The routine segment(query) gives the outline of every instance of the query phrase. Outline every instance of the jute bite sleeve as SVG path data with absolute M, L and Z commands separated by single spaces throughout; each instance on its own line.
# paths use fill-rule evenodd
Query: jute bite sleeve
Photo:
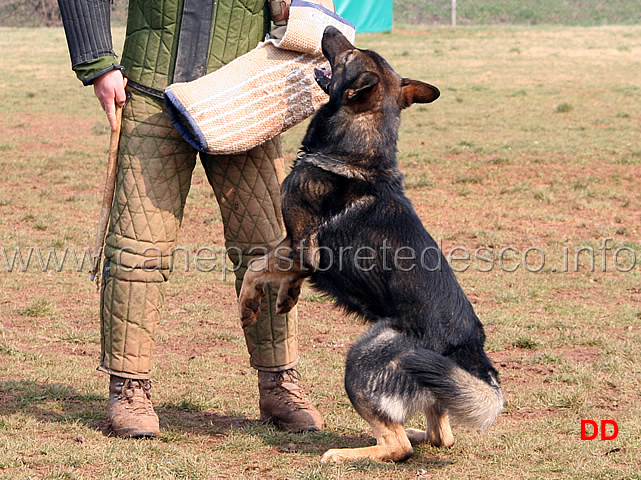
M 355 34 L 353 25 L 320 4 L 318 0 L 309 1 L 293 0 L 290 7 L 287 28 L 282 39 L 271 39 L 261 43 L 257 47 L 216 71 L 191 82 L 175 83 L 164 89 L 166 103 L 175 125 L 187 141 L 200 151 L 217 154 L 227 154 L 246 151 L 285 131 L 311 115 L 327 101 L 328 97 L 316 83 L 313 74 L 315 68 L 327 67 L 328 63 L 322 53 L 321 42 L 324 30 L 329 24 L 337 28 L 352 42 Z

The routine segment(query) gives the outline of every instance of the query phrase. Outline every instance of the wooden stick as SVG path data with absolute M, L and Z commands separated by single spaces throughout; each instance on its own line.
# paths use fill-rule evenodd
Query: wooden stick
M 99 287 L 100 267 L 106 233 L 113 201 L 118 164 L 118 158 L 119 142 L 122 118 L 122 106 L 116 105 L 115 116 L 116 114 L 116 126 L 111 131 L 110 143 L 108 159 L 107 172 L 104 189 L 103 200 L 100 212 L 96 234 L 92 260 L 92 267 L 90 271 L 92 281 L 95 281 Z

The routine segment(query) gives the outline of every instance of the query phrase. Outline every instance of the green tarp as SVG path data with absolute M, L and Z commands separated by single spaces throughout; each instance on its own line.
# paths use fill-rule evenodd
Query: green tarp
M 371 32 L 392 31 L 393 4 L 393 0 L 334 0 L 337 13 L 344 18 L 355 25 L 357 33 Z

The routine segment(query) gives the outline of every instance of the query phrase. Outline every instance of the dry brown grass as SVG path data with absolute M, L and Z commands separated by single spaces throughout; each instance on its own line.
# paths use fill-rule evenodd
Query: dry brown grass
M 164 433 L 158 441 L 125 441 L 103 435 L 106 395 L 106 377 L 94 372 L 99 350 L 97 294 L 86 273 L 71 268 L 41 272 L 36 259 L 27 272 L 8 272 L 0 249 L 0 478 L 13 479 L 219 479 L 363 479 L 367 478 L 600 479 L 640 479 L 641 394 L 640 188 L 641 27 L 571 28 L 438 28 L 358 37 L 357 44 L 380 51 L 400 73 L 436 84 L 444 94 L 435 104 L 405 111 L 398 153 L 410 196 L 429 231 L 457 258 L 469 251 L 471 260 L 454 260 L 461 281 L 486 326 L 490 354 L 500 371 L 508 406 L 496 425 L 486 435 L 455 429 L 457 444 L 450 451 L 421 446 L 409 461 L 398 465 L 361 462 L 339 466 L 320 465 L 319 456 L 326 448 L 371 444 L 369 428 L 352 409 L 342 387 L 343 359 L 348 347 L 363 328 L 311 292 L 306 292 L 300 307 L 303 383 L 326 418 L 324 432 L 288 436 L 258 422 L 256 379 L 248 364 L 242 334 L 236 319 L 232 284 L 218 271 L 204 273 L 179 267 L 170 283 L 158 344 L 155 397 Z M 108 140 L 106 123 L 89 89 L 83 89 L 70 73 L 63 36 L 60 30 L 3 30 L 0 42 L 2 100 L 0 150 L 0 246 L 10 257 L 16 249 L 82 249 L 92 244 L 103 179 Z M 222 246 L 222 228 L 214 198 L 199 166 L 189 200 L 180 244 L 192 252 L 201 246 Z M 614 441 L 580 441 L 580 419 L 615 419 L 621 431 Z M 303 125 L 286 134 L 287 157 L 292 160 L 303 132 Z M 530 247 L 527 268 L 537 269 L 537 251 L 545 253 L 545 262 L 537 274 L 526 270 L 522 255 Z M 607 240 L 606 271 L 602 269 L 603 241 Z M 630 272 L 620 271 L 630 266 L 630 251 L 637 257 Z M 621 248 L 619 268 L 614 264 L 614 251 Z M 575 272 L 574 255 L 580 248 L 579 265 Z

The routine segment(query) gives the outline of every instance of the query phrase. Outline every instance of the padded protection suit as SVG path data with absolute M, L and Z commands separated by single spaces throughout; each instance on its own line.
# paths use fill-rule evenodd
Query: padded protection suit
M 74 70 L 83 83 L 89 84 L 100 75 L 115 68 L 123 68 L 129 81 L 129 99 L 123 112 L 117 184 L 106 243 L 101 308 L 102 359 L 99 369 L 122 377 L 147 379 L 151 376 L 156 333 L 164 297 L 164 285 L 170 276 L 170 254 L 177 246 L 177 237 L 198 152 L 186 143 L 173 127 L 160 94 L 163 88 L 175 81 L 188 81 L 210 72 L 252 49 L 267 33 L 269 18 L 265 0 L 130 0 L 128 22 L 122 62 L 116 60 L 108 32 L 109 12 L 104 0 L 59 0 Z M 238 290 L 252 253 L 274 247 L 283 236 L 279 196 L 284 170 L 280 139 L 277 137 L 245 153 L 226 156 L 199 155 L 218 201 L 224 224 L 225 243 L 236 271 Z M 245 335 L 252 366 L 261 370 L 278 371 L 292 368 L 298 361 L 296 312 L 285 315 L 274 315 L 275 291 L 266 295 L 261 318 Z

